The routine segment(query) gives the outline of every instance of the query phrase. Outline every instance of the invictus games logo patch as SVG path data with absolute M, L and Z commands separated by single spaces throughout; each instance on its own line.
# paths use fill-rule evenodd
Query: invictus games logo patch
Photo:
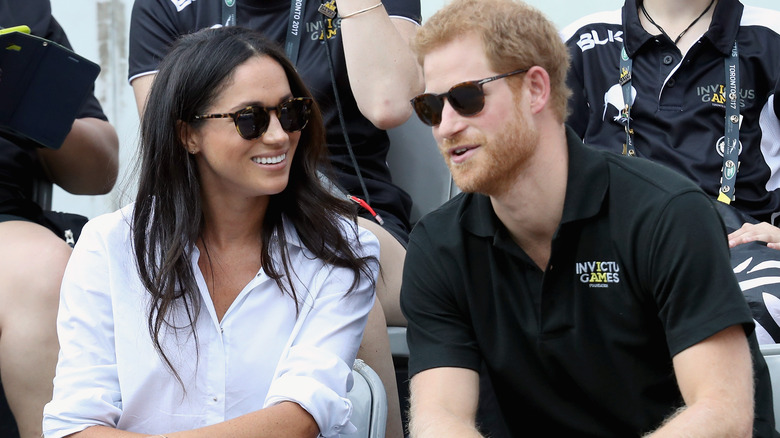
M 729 91 L 727 96 L 727 88 L 725 84 L 714 84 L 710 85 L 700 86 L 696 87 L 697 94 L 703 103 L 709 103 L 713 106 L 721 107 L 725 107 L 728 98 L 734 101 L 739 97 L 739 106 L 744 109 L 749 105 L 753 104 L 755 99 L 756 93 L 754 89 L 739 89 L 739 96 L 737 96 L 737 89 L 735 88 Z
M 586 284 L 590 287 L 594 288 L 608 288 L 610 284 L 616 284 L 620 282 L 619 274 L 620 268 L 617 262 L 613 261 L 589 261 L 585 262 L 577 262 L 575 265 L 575 270 L 581 283 Z

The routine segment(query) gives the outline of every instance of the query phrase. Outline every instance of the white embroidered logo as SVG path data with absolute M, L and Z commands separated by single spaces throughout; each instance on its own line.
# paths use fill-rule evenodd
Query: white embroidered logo
M 588 287 L 608 288 L 610 284 L 616 284 L 620 282 L 619 274 L 620 268 L 616 261 L 589 261 L 587 262 L 578 262 L 575 266 L 575 270 L 581 282 L 590 286 Z

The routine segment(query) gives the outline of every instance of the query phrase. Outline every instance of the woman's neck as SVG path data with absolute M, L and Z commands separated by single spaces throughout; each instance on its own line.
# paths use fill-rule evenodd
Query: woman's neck
M 259 198 L 253 202 L 237 202 L 222 198 L 215 202 L 209 202 L 204 196 L 203 207 L 203 218 L 204 222 L 202 232 L 205 240 L 218 247 L 227 247 L 248 242 L 259 242 L 265 215 L 268 205 L 269 197 Z

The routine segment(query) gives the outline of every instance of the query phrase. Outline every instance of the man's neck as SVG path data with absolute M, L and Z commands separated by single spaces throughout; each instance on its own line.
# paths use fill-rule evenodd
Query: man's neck
M 650 34 L 660 34 L 659 25 L 664 31 L 673 42 L 674 40 L 683 55 L 709 27 L 718 0 L 715 0 L 712 6 L 708 8 L 713 0 L 688 0 L 684 1 L 670 0 L 644 0 L 638 8 L 638 14 L 643 27 Z M 706 9 L 706 13 L 702 14 Z
M 490 197 L 496 215 L 508 230 L 514 241 L 544 270 L 549 259 L 551 240 L 562 218 L 568 175 L 568 151 L 564 126 L 560 125 L 550 129 L 541 129 L 537 150 L 527 168 L 505 192 Z
M 675 0 L 645 0 L 641 2 L 657 23 L 660 20 L 672 20 L 687 21 L 686 26 L 694 19 L 710 4 L 711 0 L 687 0 L 683 1 Z

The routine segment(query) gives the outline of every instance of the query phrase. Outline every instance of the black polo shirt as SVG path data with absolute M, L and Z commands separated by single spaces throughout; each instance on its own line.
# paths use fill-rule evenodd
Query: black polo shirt
M 739 135 L 741 143 L 740 166 L 736 181 L 734 207 L 760 220 L 772 221 L 780 210 L 780 124 L 778 118 L 780 103 L 775 97 L 780 89 L 780 12 L 742 5 L 738 0 L 720 0 L 715 7 L 712 23 L 707 31 L 684 57 L 673 42 L 663 35 L 653 36 L 643 29 L 639 20 L 636 0 L 627 0 L 621 10 L 590 15 L 566 27 L 561 33 L 572 55 L 568 83 L 573 92 L 568 122 L 586 143 L 620 153 L 626 137 L 619 113 L 623 100 L 619 79 L 620 55 L 623 44 L 633 61 L 632 80 L 635 96 L 631 110 L 631 125 L 635 131 L 635 145 L 638 155 L 663 164 L 691 179 L 712 197 L 716 197 L 720 186 L 725 113 L 724 87 L 726 80 L 725 61 L 737 40 L 739 55 L 740 112 L 743 117 Z
M 542 270 L 516 245 L 495 215 L 488 196 L 463 193 L 421 220 L 410 236 L 401 295 L 402 308 L 408 320 L 409 375 L 434 367 L 460 367 L 478 370 L 484 359 L 512 436 L 535 430 L 578 436 L 636 436 L 654 429 L 683 402 L 673 375 L 672 356 L 727 327 L 740 324 L 752 332 L 752 318 L 732 272 L 724 229 L 708 197 L 687 179 L 647 160 L 633 159 L 585 147 L 574 132 L 568 130 L 569 172 L 563 216 L 554 238 L 549 265 Z M 758 360 L 761 379 L 757 424 L 768 432 L 756 436 L 770 436 L 774 426 L 768 374 L 760 354 Z

